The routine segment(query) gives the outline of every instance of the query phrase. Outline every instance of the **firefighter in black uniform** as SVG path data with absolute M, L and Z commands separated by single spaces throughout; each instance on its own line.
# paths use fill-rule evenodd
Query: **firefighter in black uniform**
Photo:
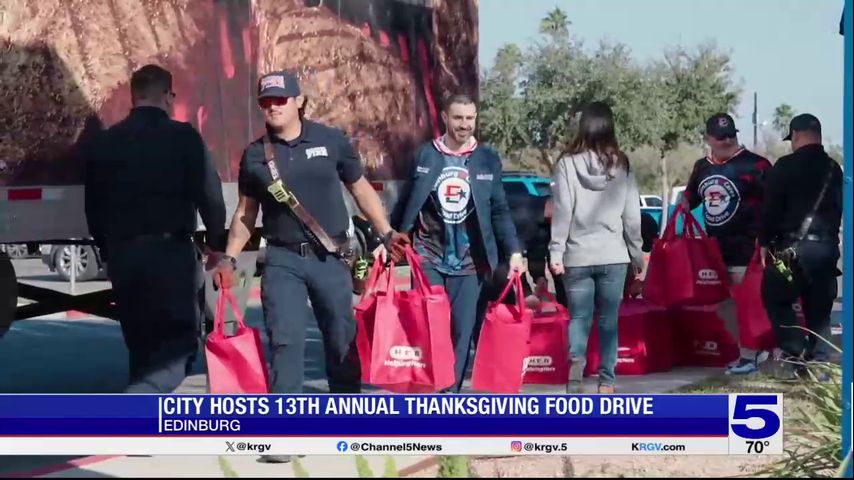
M 264 274 L 261 283 L 264 320 L 271 344 L 272 363 L 271 390 L 275 393 L 298 393 L 302 391 L 307 323 L 314 317 L 323 336 L 326 370 L 331 393 L 360 393 L 360 374 L 357 353 L 354 345 L 355 329 L 352 276 L 347 264 L 324 248 L 311 233 L 311 228 L 301 221 L 289 205 L 278 200 L 281 195 L 273 171 L 284 182 L 279 185 L 292 194 L 330 237 L 339 244 L 346 242 L 349 219 L 340 182 L 345 184 L 361 210 L 383 238 L 393 257 L 399 259 L 408 238 L 392 231 L 380 199 L 363 174 L 363 167 L 350 142 L 341 131 L 302 118 L 300 112 L 305 101 L 296 77 L 286 72 L 274 72 L 261 77 L 258 88 L 258 103 L 264 114 L 267 133 L 244 149 L 239 171 L 239 201 L 231 224 L 225 257 L 214 274 L 215 284 L 228 288 L 233 282 L 235 259 L 251 236 L 260 207 L 263 211 L 264 237 L 267 243 Z M 270 142 L 275 160 L 272 169 L 265 160 L 265 138 Z M 261 459 L 271 462 L 289 461 L 288 457 L 268 456 Z
M 791 305 L 801 298 L 806 326 L 811 331 L 826 334 L 829 330 L 830 315 L 838 292 L 837 278 L 841 273 L 836 266 L 840 257 L 839 238 L 842 210 L 842 169 L 823 149 L 820 122 L 814 115 L 802 114 L 791 119 L 788 135 L 783 140 L 791 141 L 793 153 L 779 159 L 768 175 L 760 240 L 766 267 L 762 290 L 763 301 L 774 328 L 787 368 L 787 375 L 802 373 L 802 361 L 812 360 L 821 346 L 815 336 L 797 328 L 796 317 Z
M 200 252 L 191 238 L 197 228 L 197 210 L 205 224 L 209 249 L 222 252 L 225 245 L 225 211 L 220 180 L 210 160 L 200 134 L 189 124 L 170 120 L 174 96 L 171 73 L 159 66 L 147 65 L 134 72 L 131 79 L 132 109 L 129 116 L 81 147 L 86 160 L 85 207 L 90 233 L 106 258 L 118 315 L 129 354 L 130 384 L 125 391 L 136 393 L 164 393 L 173 391 L 185 378 L 197 351 L 203 308 L 203 281 Z

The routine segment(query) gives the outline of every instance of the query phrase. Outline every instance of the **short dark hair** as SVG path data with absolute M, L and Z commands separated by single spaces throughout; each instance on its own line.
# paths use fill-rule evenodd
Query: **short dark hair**
M 447 97 L 443 105 L 443 111 L 448 112 L 452 104 L 464 104 L 462 105 L 474 104 L 476 107 L 476 102 L 470 95 L 462 93 L 456 93 Z
M 157 65 L 151 64 L 142 67 L 135 71 L 132 75 L 130 83 L 131 87 L 131 94 L 133 99 L 139 99 L 143 98 L 154 99 L 159 96 L 164 95 L 172 91 L 172 74 L 167 70 Z

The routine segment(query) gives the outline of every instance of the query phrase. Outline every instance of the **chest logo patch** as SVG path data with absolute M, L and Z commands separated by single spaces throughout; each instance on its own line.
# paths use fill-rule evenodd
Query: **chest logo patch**
M 306 156 L 308 160 L 315 157 L 328 157 L 327 149 L 324 145 L 320 147 L 315 147 L 306 149 Z
M 737 186 L 731 180 L 724 176 L 720 175 L 713 175 L 702 181 L 699 187 L 699 192 L 704 201 L 704 219 L 707 224 L 713 226 L 720 226 L 730 221 L 738 209 L 741 199 Z
M 466 169 L 458 167 L 450 167 L 443 169 L 437 180 L 435 190 L 439 201 L 440 213 L 445 222 L 455 224 L 462 223 L 468 216 L 470 212 L 469 206 L 471 194 L 471 188 L 469 174 Z

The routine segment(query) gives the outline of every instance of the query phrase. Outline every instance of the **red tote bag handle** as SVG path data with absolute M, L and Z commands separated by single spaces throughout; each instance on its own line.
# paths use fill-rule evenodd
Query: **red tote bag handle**
M 431 284 L 423 269 L 422 262 L 422 257 L 411 247 L 407 246 L 405 250 L 405 254 L 410 267 L 411 274 L 413 278 L 413 289 L 416 290 L 425 297 L 431 294 Z
M 375 259 L 368 277 L 366 280 L 365 287 L 362 297 L 381 292 L 388 292 L 390 287 L 393 288 L 393 282 L 395 267 L 393 262 L 387 257 L 387 253 L 383 252 L 380 257 Z
M 516 306 L 520 314 L 515 317 L 520 317 L 525 308 L 524 296 L 522 287 L 521 278 L 518 273 L 514 273 L 507 283 L 507 284 L 495 302 L 501 304 L 509 294 L 511 288 L 515 288 L 516 298 Z
M 237 303 L 229 288 L 222 288 L 218 301 L 214 319 L 214 328 L 213 333 L 217 333 L 224 336 L 225 313 L 226 303 L 229 304 L 240 328 L 244 328 L 246 327 L 244 319 L 242 314 L 238 308 Z

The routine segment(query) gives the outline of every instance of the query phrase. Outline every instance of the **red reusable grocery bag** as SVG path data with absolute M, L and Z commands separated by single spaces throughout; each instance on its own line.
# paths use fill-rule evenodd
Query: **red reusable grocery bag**
M 643 291 L 644 298 L 660 306 L 667 307 L 682 305 L 707 305 L 716 304 L 730 297 L 728 275 L 717 240 L 707 236 L 691 213 L 683 209 L 681 205 L 676 207 L 664 233 L 653 245 Z M 681 234 L 676 234 L 676 225 L 680 214 L 683 218 L 684 227 Z
M 472 389 L 479 391 L 502 393 L 520 393 L 524 371 L 525 358 L 529 356 L 529 342 L 533 312 L 525 306 L 521 278 L 515 273 L 497 300 L 490 302 L 487 308 L 477 345 L 472 375 Z M 511 288 L 515 289 L 516 297 L 516 305 L 507 305 L 503 303 Z
M 757 248 L 747 268 L 741 283 L 732 287 L 732 296 L 736 303 L 739 332 L 739 341 L 742 347 L 758 350 L 765 350 L 770 351 L 778 346 L 777 339 L 765 308 L 761 293 L 761 287 L 764 274 L 764 269 L 761 264 L 761 250 Z M 792 304 L 799 326 L 805 326 L 805 322 L 800 301 Z
M 372 341 L 374 333 L 377 299 L 380 292 L 384 293 L 389 283 L 389 275 L 393 275 L 394 267 L 386 264 L 386 256 L 375 259 L 365 285 L 359 303 L 355 306 L 354 310 L 357 327 L 356 336 L 356 343 L 360 361 L 362 382 L 369 383 L 372 360 Z
M 687 306 L 671 309 L 669 314 L 673 323 L 674 350 L 676 357 L 676 364 L 684 366 L 715 367 L 724 367 L 731 362 L 738 359 L 740 353 L 737 342 L 727 330 L 723 321 L 717 314 L 717 304 L 706 306 Z
M 413 289 L 408 291 L 394 291 L 394 263 L 377 259 L 366 285 L 365 296 L 356 308 L 357 328 L 357 346 L 362 367 L 362 381 L 390 391 L 400 393 L 425 393 L 438 391 L 454 384 L 454 355 L 451 337 L 450 316 L 450 303 L 443 286 L 432 286 L 427 282 L 421 266 L 421 259 L 409 248 L 406 254 L 413 274 Z
M 534 311 L 530 330 L 529 353 L 524 362 L 525 372 L 523 379 L 523 384 L 563 385 L 567 383 L 568 377 L 568 328 L 569 314 L 567 309 L 557 301 L 555 297 L 549 292 L 543 292 L 548 301 L 541 302 L 538 308 Z
M 232 293 L 227 289 L 222 289 L 215 314 L 213 331 L 206 338 L 206 356 L 210 393 L 219 394 L 260 394 L 269 393 L 268 382 L 268 371 L 258 330 L 246 325 L 242 314 L 238 309 Z M 237 329 L 234 335 L 226 337 L 224 331 L 226 302 L 231 306 L 234 316 L 237 320 Z
M 776 338 L 762 300 L 761 287 L 764 274 L 764 269 L 761 264 L 760 249 L 757 248 L 746 270 L 741 283 L 732 287 L 732 296 L 736 304 L 740 343 L 742 347 L 758 350 L 772 350 L 776 345 Z
M 618 349 L 615 373 L 619 375 L 643 375 L 649 373 L 668 371 L 673 367 L 673 353 L 672 326 L 665 310 L 643 299 L 625 298 L 620 305 L 618 324 Z M 594 321 L 588 343 L 585 374 L 590 375 L 597 373 L 599 365 L 598 330 L 598 321 Z

